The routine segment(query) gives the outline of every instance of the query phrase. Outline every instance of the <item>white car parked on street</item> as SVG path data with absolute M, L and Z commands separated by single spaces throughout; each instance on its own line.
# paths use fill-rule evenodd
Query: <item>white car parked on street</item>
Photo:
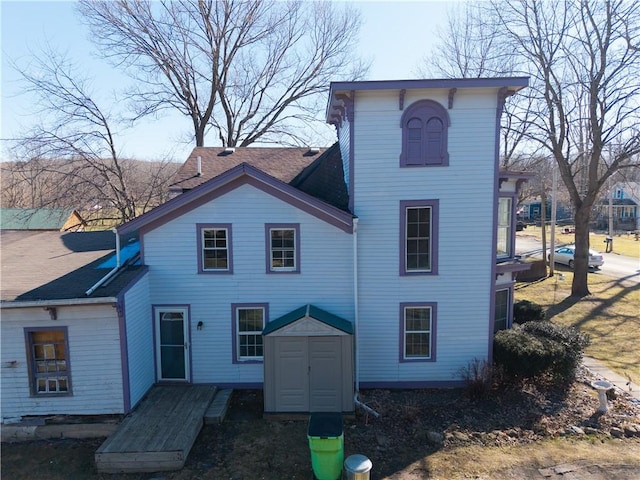
M 555 263 L 567 265 L 569 268 L 573 269 L 574 265 L 575 245 L 567 245 L 555 249 L 554 258 Z M 589 268 L 599 269 L 604 263 L 602 254 L 594 250 L 590 249 L 588 263 Z M 550 254 L 547 258 L 550 259 Z

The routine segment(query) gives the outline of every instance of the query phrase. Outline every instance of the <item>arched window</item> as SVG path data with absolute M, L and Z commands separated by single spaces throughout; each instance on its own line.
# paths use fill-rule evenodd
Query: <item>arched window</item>
M 400 158 L 400 167 L 427 166 L 448 166 L 449 158 L 447 147 L 448 128 L 450 124 L 448 113 L 439 103 L 431 100 L 422 100 L 412 104 L 406 109 L 401 118 L 402 138 L 402 152 Z

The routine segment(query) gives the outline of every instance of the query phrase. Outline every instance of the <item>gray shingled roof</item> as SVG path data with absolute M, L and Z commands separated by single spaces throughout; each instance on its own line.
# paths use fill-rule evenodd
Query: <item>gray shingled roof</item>
M 190 190 L 220 175 L 241 164 L 246 163 L 273 177 L 344 211 L 348 211 L 348 195 L 345 183 L 341 155 L 338 143 L 329 148 L 320 148 L 316 153 L 307 148 L 270 148 L 252 147 L 236 148 L 233 153 L 226 153 L 224 148 L 201 147 L 195 148 L 177 173 L 170 188 L 174 191 L 183 192 Z M 198 176 L 197 157 L 201 157 L 201 174 Z
M 245 147 L 236 148 L 233 153 L 225 153 L 225 148 L 207 147 L 197 147 L 192 152 L 177 173 L 171 186 L 175 190 L 186 190 L 191 189 L 221 174 L 242 163 L 247 163 L 284 182 L 288 183 L 323 153 L 326 149 L 321 149 L 316 153 L 312 153 L 309 148 L 279 148 Z M 197 175 L 197 156 L 201 156 L 201 176 Z
M 0 285 L 0 298 L 2 302 L 59 300 L 88 298 L 84 293 L 110 271 L 110 267 L 97 268 L 114 254 L 115 246 L 115 234 L 111 231 L 87 232 L 68 232 L 0 231 L 0 240 L 2 247 L 0 251 L 2 281 Z M 107 286 L 98 288 L 89 298 L 114 297 L 137 276 L 144 267 L 132 266 L 124 268 Z M 124 238 L 121 245 L 126 245 L 128 238 Z

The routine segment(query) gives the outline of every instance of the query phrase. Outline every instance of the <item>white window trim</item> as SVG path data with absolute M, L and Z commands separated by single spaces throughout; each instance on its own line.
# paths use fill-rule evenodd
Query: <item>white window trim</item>
M 300 228 L 299 224 L 265 224 L 266 270 L 266 274 L 279 273 L 290 274 L 300 273 Z M 289 231 L 293 232 L 293 248 L 279 249 L 275 250 L 273 244 L 272 231 Z M 293 266 L 279 267 L 274 267 L 274 251 L 290 251 L 293 250 Z
M 402 304 L 402 337 L 401 341 L 402 345 L 401 356 L 401 362 L 407 362 L 434 361 L 435 359 L 434 351 L 435 347 L 435 327 L 434 329 L 435 321 L 434 317 L 435 313 L 435 305 L 431 302 L 427 302 L 423 303 L 414 303 Z M 429 355 L 423 356 L 407 356 L 407 334 L 411 333 L 429 333 Z M 429 310 L 429 326 L 428 330 L 407 330 L 407 309 L 424 309 Z
M 263 349 L 263 356 L 242 356 L 240 353 L 241 337 L 246 336 L 261 335 L 266 323 L 266 306 L 258 305 L 238 305 L 234 307 L 235 337 L 236 347 L 235 360 L 240 363 L 247 362 L 262 362 L 264 357 L 264 344 L 262 345 Z M 262 329 L 258 331 L 240 331 L 240 311 L 245 311 L 247 310 L 260 310 L 262 313 Z
M 496 241 L 496 252 L 497 258 L 510 258 L 512 255 L 512 244 L 511 237 L 512 233 L 513 207 L 513 199 L 510 197 L 499 197 L 498 206 Z M 500 213 L 500 206 L 503 201 L 508 201 L 508 216 L 506 224 L 500 222 L 501 218 Z M 498 250 L 500 243 L 500 232 L 504 232 L 505 251 L 500 251 Z

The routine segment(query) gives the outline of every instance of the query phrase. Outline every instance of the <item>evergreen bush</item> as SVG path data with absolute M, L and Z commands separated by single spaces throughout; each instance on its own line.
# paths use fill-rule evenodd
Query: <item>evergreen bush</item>
M 545 375 L 555 382 L 567 382 L 573 380 L 584 349 L 589 343 L 588 336 L 571 327 L 566 327 L 546 321 L 525 323 L 521 326 L 517 326 L 510 330 L 505 330 L 497 332 L 494 338 L 494 363 L 502 369 L 507 376 L 517 378 L 531 378 Z
M 514 303 L 513 310 L 513 319 L 515 323 L 522 324 L 532 321 L 541 321 L 545 319 L 545 312 L 540 304 L 526 300 L 521 300 Z

